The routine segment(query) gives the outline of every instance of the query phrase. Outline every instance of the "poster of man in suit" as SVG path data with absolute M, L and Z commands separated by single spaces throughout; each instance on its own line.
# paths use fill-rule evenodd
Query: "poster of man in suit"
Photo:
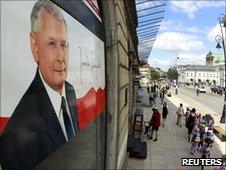
M 5 66 L 0 76 L 5 78 L 3 82 L 3 95 L 0 97 L 7 96 L 1 104 L 2 105 L 0 119 L 5 118 L 1 115 L 8 111 L 10 117 L 4 127 L 0 127 L 1 132 L 0 137 L 0 164 L 3 169 L 30 169 L 42 161 L 51 154 L 72 138 L 90 122 L 84 122 L 82 118 L 86 116 L 91 117 L 89 121 L 92 121 L 99 113 L 103 112 L 105 105 L 101 109 L 95 99 L 92 106 L 86 106 L 85 103 L 88 99 L 93 98 L 89 89 L 95 89 L 95 96 L 98 96 L 99 88 L 104 89 L 104 62 L 99 59 L 104 56 L 104 44 L 89 32 L 77 21 L 65 12 L 53 2 L 39 0 L 35 2 L 19 3 L 14 5 L 4 2 L 2 9 L 2 13 L 6 13 L 13 16 L 14 21 L 23 18 L 27 18 L 29 12 L 29 23 L 24 23 L 24 25 L 29 25 L 30 30 L 20 25 L 23 29 L 16 29 L 16 22 L 10 22 L 7 17 L 3 17 L 3 22 L 7 23 L 3 29 L 6 34 L 2 39 L 4 43 L 3 50 L 3 57 L 9 56 L 4 60 Z M 6 35 L 15 37 L 15 42 L 11 44 L 14 48 L 16 43 L 19 48 L 15 48 L 10 52 L 9 45 L 10 40 Z M 83 43 L 88 41 L 84 37 L 85 32 L 91 43 L 85 51 Z M 94 69 L 99 70 L 94 73 L 101 73 L 95 76 L 91 75 Z M 69 31 L 71 36 L 76 35 L 74 39 L 69 40 Z M 99 106 L 98 113 L 94 113 L 96 105 Z M 102 82 L 102 84 L 91 84 L 91 82 Z M 15 10 L 21 10 L 21 13 L 16 14 Z M 10 65 L 12 69 L 8 71 L 7 65 Z M 105 101 L 102 94 L 100 101 Z M 78 30 L 74 31 L 75 24 Z M 13 87 L 14 84 L 20 85 L 17 87 Z M 103 49 L 99 53 L 97 49 Z M 25 82 L 25 78 L 31 80 Z M 93 116 L 89 115 L 94 112 Z M 92 57 L 91 53 L 95 53 Z M 28 11 L 23 9 L 29 9 Z
M 34 79 L 19 102 L 14 111 L 9 122 L 3 132 L 0 139 L 0 158 L 2 167 L 8 169 L 17 169 L 18 166 L 26 169 L 39 162 L 57 149 L 79 131 L 77 114 L 75 90 L 71 84 L 66 81 L 68 70 L 68 62 L 69 58 L 68 53 L 68 38 L 66 22 L 64 19 L 59 7 L 49 1 L 37 1 L 32 10 L 30 17 L 31 24 L 30 41 L 30 45 L 33 57 L 37 65 L 37 70 Z M 65 113 L 62 107 L 62 99 L 65 103 Z

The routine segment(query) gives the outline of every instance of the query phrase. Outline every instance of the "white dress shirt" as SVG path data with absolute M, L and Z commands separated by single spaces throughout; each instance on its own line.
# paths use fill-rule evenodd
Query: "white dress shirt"
M 73 125 L 72 120 L 70 113 L 70 110 L 68 104 L 65 91 L 65 84 L 63 85 L 62 94 L 61 96 L 57 91 L 53 90 L 50 86 L 46 84 L 39 70 L 39 73 L 45 88 L 49 97 L 53 107 L 56 115 L 61 126 L 61 128 L 65 137 L 66 141 L 68 141 L 68 139 L 64 123 L 63 114 L 61 107 L 61 103 L 62 97 L 64 97 L 66 102 L 66 110 L 70 119 L 71 124 L 73 128 L 72 127 L 74 135 L 75 133 Z

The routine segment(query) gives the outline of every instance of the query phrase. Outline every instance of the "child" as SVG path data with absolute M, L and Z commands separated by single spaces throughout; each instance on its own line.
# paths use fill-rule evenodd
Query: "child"
M 194 127 L 194 134 L 191 141 L 191 150 L 190 152 L 193 156 L 195 152 L 196 151 L 201 140 L 200 138 L 199 129 L 197 126 L 195 129 Z

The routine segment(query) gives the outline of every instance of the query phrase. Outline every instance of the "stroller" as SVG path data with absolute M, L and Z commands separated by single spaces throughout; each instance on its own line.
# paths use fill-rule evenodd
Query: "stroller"
M 143 131 L 145 136 L 148 137 L 150 133 L 152 126 L 150 121 L 146 121 L 144 122 Z

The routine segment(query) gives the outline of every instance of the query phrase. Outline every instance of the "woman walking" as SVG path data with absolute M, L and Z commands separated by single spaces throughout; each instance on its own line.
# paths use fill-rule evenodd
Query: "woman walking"
M 160 122 L 161 116 L 158 110 L 159 109 L 155 107 L 155 108 L 152 109 L 153 113 L 152 117 L 150 121 L 152 125 L 152 129 L 151 134 L 148 138 L 148 139 L 152 139 L 152 137 L 155 130 L 155 134 L 156 138 L 152 141 L 157 141 L 158 133 L 157 134 L 160 124 Z
M 162 123 L 162 127 L 164 127 L 165 123 L 168 113 L 167 103 L 165 102 L 163 102 L 162 116 L 163 119 Z
M 191 112 L 186 123 L 186 126 L 188 130 L 188 143 L 190 140 L 190 138 L 192 131 L 196 124 L 197 119 L 196 110 L 195 108 L 192 108 Z

